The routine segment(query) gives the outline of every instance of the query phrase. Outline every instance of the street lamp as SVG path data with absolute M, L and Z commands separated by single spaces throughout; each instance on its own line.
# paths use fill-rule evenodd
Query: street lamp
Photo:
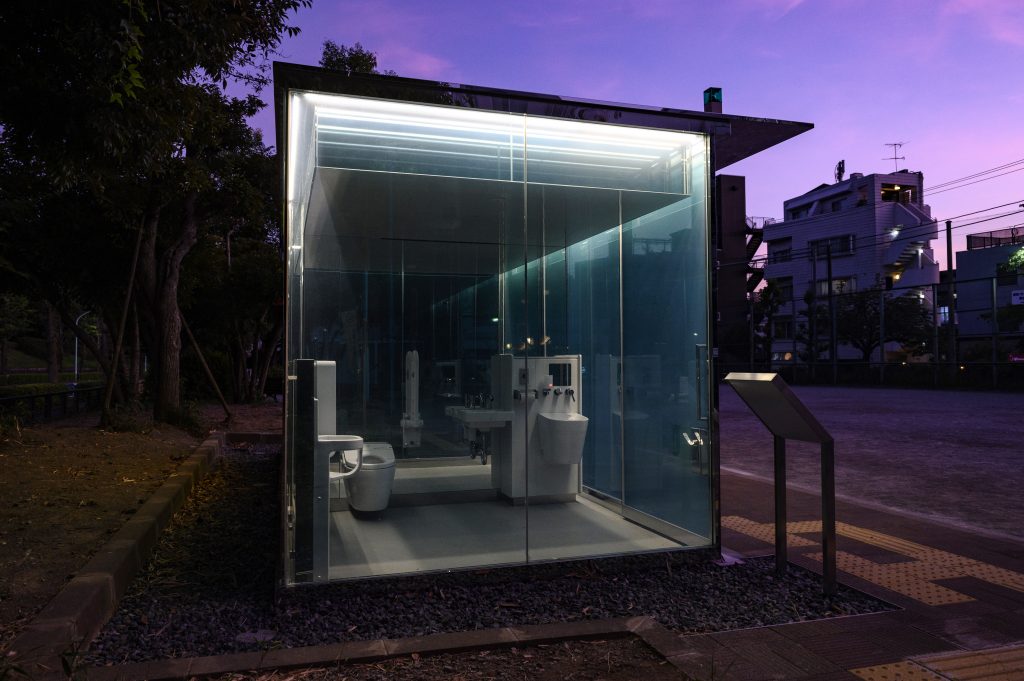
M 78 352 L 79 345 L 78 334 L 75 335 L 74 366 L 74 378 L 76 386 L 79 381 L 79 350 Z M 80 314 L 75 320 L 75 326 L 77 327 L 80 320 L 86 315 L 91 313 L 91 311 L 87 311 Z

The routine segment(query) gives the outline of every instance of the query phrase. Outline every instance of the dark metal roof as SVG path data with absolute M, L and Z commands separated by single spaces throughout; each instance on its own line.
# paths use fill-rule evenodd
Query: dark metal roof
M 277 148 L 284 149 L 283 124 L 285 96 L 288 90 L 294 90 L 353 95 L 516 113 L 662 129 L 705 133 L 712 136 L 714 165 L 716 171 L 814 128 L 813 124 L 773 119 L 593 101 L 584 99 L 382 75 L 360 74 L 350 75 L 318 67 L 274 62 L 274 72 Z

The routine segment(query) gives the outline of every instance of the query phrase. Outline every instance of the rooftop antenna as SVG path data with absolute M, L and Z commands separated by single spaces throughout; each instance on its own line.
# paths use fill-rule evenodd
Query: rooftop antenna
M 836 165 L 835 170 L 835 179 L 837 183 L 842 181 L 845 173 L 845 159 L 839 161 Z
M 905 160 L 905 156 L 897 156 L 899 149 L 907 143 L 905 142 L 898 142 L 894 143 L 886 143 L 883 145 L 892 147 L 893 157 L 884 157 L 883 160 L 894 160 L 894 171 L 898 173 L 898 160 Z

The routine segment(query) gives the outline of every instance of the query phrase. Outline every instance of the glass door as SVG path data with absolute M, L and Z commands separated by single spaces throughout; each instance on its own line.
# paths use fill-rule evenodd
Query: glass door
M 623 442 L 622 493 L 624 516 L 687 545 L 706 545 L 712 542 L 710 459 L 711 446 L 709 364 L 708 346 L 709 328 L 708 238 L 703 167 L 695 162 L 690 196 L 623 225 L 622 245 L 622 307 L 623 313 L 621 387 Z

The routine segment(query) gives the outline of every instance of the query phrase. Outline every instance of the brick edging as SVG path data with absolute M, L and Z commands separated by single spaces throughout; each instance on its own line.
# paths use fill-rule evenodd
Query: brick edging
M 677 649 L 673 642 L 678 637 L 647 615 L 635 617 L 522 626 L 437 634 L 399 639 L 381 639 L 203 657 L 158 660 L 115 666 L 89 668 L 85 670 L 88 681 L 130 681 L 140 679 L 151 681 L 170 681 L 238 672 L 260 672 L 342 664 L 368 663 L 415 654 L 461 653 L 475 650 L 502 648 L 598 638 L 617 638 L 636 635 L 666 658 Z
M 649 616 L 630 617 L 522 626 L 437 634 L 399 639 L 380 639 L 202 657 L 167 659 L 113 666 L 83 669 L 87 681 L 134 681 L 141 678 L 150 681 L 173 681 L 234 673 L 259 673 L 346 664 L 370 663 L 417 654 L 463 653 L 477 650 L 548 644 L 571 640 L 637 637 L 676 668 L 683 670 L 690 669 L 694 652 L 690 642 L 706 637 L 701 634 L 686 635 L 671 631 Z
M 61 672 L 61 656 L 78 650 L 82 643 L 91 641 L 115 611 L 117 604 L 155 546 L 161 532 L 220 455 L 223 445 L 223 437 L 210 437 L 202 442 L 165 482 L 99 550 L 11 642 L 7 650 L 10 660 L 22 667 L 32 677 Z

